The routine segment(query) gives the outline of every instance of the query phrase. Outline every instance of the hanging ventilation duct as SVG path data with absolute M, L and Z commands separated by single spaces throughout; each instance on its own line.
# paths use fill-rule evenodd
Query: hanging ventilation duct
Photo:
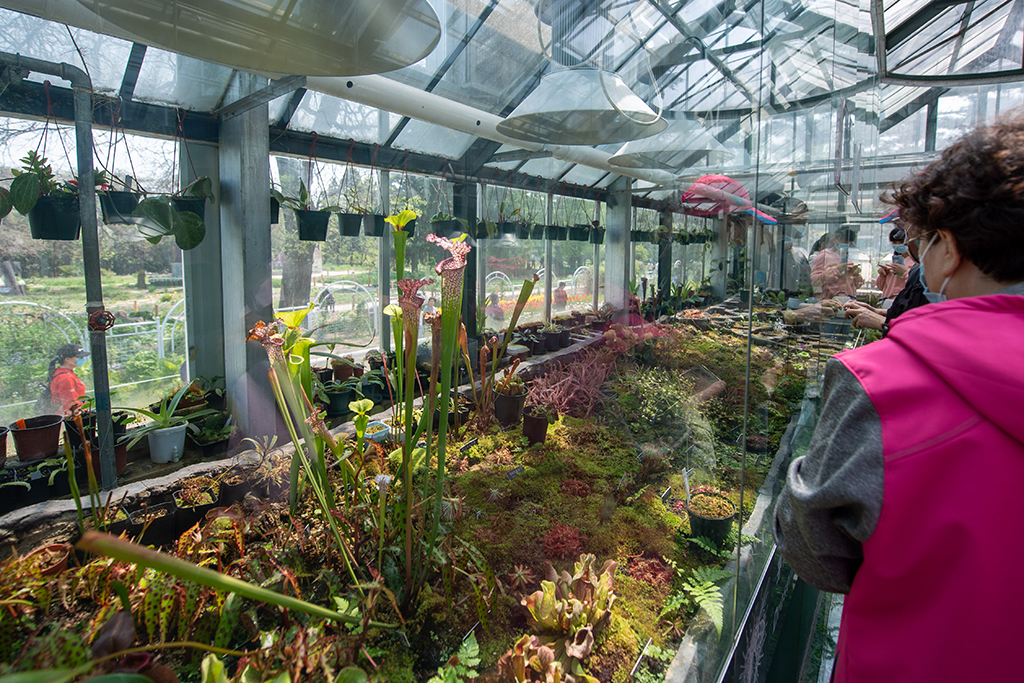
M 678 173 L 695 164 L 696 161 L 707 158 L 707 165 L 717 165 L 734 156 L 696 121 L 683 119 L 672 121 L 662 133 L 640 140 L 630 141 L 608 160 L 610 164 L 627 168 L 658 168 Z
M 440 22 L 427 0 L 297 0 L 287 3 L 269 3 L 256 0 L 76 0 L 52 0 L 31 11 L 48 19 L 96 30 L 106 23 L 121 30 L 115 33 L 166 50 L 239 69 L 263 73 L 328 76 L 351 76 L 389 72 L 418 61 L 430 53 L 440 38 Z
M 619 76 L 606 70 L 587 67 L 552 72 L 543 76 L 538 86 L 497 128 L 500 133 L 516 139 L 539 143 L 577 145 L 594 145 L 624 142 L 657 134 L 666 128 L 667 123 L 634 93 Z

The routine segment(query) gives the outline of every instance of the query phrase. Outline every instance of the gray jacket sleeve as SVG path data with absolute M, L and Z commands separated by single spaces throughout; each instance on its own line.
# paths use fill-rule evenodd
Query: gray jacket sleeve
M 806 455 L 793 461 L 789 467 L 786 485 L 776 506 L 774 533 L 778 548 L 797 574 L 811 585 L 822 590 L 847 593 L 863 558 L 862 543 L 870 537 L 877 525 L 883 500 L 884 470 L 881 424 L 878 413 L 858 380 L 840 361 L 829 359 L 826 366 L 821 414 Z

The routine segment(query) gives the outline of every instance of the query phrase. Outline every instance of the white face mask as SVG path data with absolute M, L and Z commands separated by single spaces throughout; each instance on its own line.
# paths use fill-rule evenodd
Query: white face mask
M 933 237 L 920 255 L 920 279 L 923 286 L 923 292 L 926 299 L 929 303 L 939 303 L 948 300 L 948 297 L 943 294 L 944 290 L 953 275 L 947 276 L 940 286 L 939 292 L 931 292 L 928 288 L 925 272 L 924 260 L 926 255 L 938 236 L 937 231 Z

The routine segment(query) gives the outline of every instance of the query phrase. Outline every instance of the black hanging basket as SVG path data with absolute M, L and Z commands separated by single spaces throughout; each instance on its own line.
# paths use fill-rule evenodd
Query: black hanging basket
M 205 222 L 205 218 L 206 198 L 202 197 L 171 197 L 171 203 L 174 209 L 179 212 L 191 212 L 197 214 L 201 221 Z
M 434 234 L 440 237 L 450 237 L 459 232 L 461 232 L 462 225 L 456 220 L 452 219 L 450 220 L 439 220 L 431 222 L 431 228 Z
M 270 203 L 270 224 L 278 224 L 280 217 L 280 202 L 275 198 L 271 196 Z
M 573 241 L 587 241 L 589 236 L 589 226 L 584 224 L 578 224 L 569 228 L 569 238 Z
M 475 227 L 475 235 L 476 239 L 485 239 L 490 238 L 490 236 L 487 229 L 487 225 L 485 221 L 479 221 Z M 500 236 L 496 234 L 495 237 Z
M 526 223 L 517 223 L 516 234 L 518 239 L 530 239 L 531 235 L 531 226 Z
M 600 245 L 604 243 L 605 232 L 605 228 L 594 228 L 590 230 L 589 239 L 592 244 Z
M 545 226 L 538 224 L 531 227 L 530 238 L 534 240 L 543 240 L 545 237 Z
M 48 240 L 78 240 L 81 227 L 78 196 L 69 197 L 41 196 L 28 215 L 32 238 Z
M 303 241 L 325 241 L 327 233 L 329 221 L 331 213 L 326 211 L 295 210 L 296 219 L 298 227 L 299 239 Z
M 504 235 L 504 234 L 515 235 L 517 228 L 517 224 L 513 222 L 509 221 L 504 221 L 497 224 L 498 233 Z
M 105 224 L 133 224 L 132 212 L 137 206 L 139 202 L 139 197 L 135 192 L 111 190 L 97 193 L 101 207 L 102 217 Z
M 385 234 L 387 225 L 384 215 L 373 215 L 369 214 L 364 216 L 363 227 L 365 236 L 379 237 Z
M 357 237 L 360 233 L 360 228 L 362 224 L 364 216 L 362 214 L 338 213 L 339 223 L 339 228 L 341 236 L 350 237 Z
M 409 237 L 413 237 L 415 235 L 416 223 L 416 219 L 412 219 L 404 226 L 403 230 L 407 233 Z

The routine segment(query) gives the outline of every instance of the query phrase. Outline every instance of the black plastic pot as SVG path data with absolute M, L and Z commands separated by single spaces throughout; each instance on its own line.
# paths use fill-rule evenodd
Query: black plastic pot
M 364 234 L 367 236 L 379 237 L 385 234 L 385 229 L 387 225 L 384 215 L 373 215 L 369 214 L 364 217 L 363 226 Z
M 177 197 L 170 200 L 174 209 L 179 212 L 191 212 L 197 215 L 205 224 L 205 218 L 206 198 L 202 197 Z
M 455 220 L 435 220 L 430 223 L 431 232 L 436 235 L 442 237 L 450 237 L 457 232 L 461 232 L 462 224 Z
M 6 486 L 0 489 L 0 516 L 22 507 L 25 494 L 27 490 L 21 485 L 15 486 Z M 18 480 L 14 469 L 4 469 L 0 468 L 0 484 L 10 483 Z
M 339 224 L 339 229 L 341 236 L 354 237 L 359 236 L 364 217 L 363 214 L 342 213 L 338 214 Z
M 40 460 L 53 456 L 58 451 L 62 422 L 61 416 L 55 415 L 43 415 L 22 420 L 8 425 L 11 435 L 14 440 L 19 460 L 25 462 Z M 24 428 L 18 425 L 23 422 Z
M 546 238 L 555 241 L 564 241 L 568 235 L 568 229 L 566 226 L 550 225 L 546 227 Z
M 299 239 L 303 241 L 325 241 L 327 233 L 331 213 L 326 211 L 295 210 L 296 219 L 298 227 Z
M 475 235 L 476 239 L 485 239 L 492 238 L 487 229 L 486 221 L 479 221 L 475 227 Z M 500 236 L 500 233 L 496 233 L 494 237 Z
M 508 426 L 516 424 L 520 421 L 527 394 L 525 393 L 518 395 L 509 395 L 494 392 L 494 410 L 497 421 L 503 426 Z
M 545 237 L 545 226 L 538 224 L 533 226 L 530 231 L 530 239 L 535 240 L 543 240 Z
M 570 329 L 564 329 L 559 332 L 559 346 L 562 348 L 566 348 L 572 344 L 571 336 L 572 330 Z
M 517 224 L 513 222 L 509 221 L 498 222 L 497 227 L 498 233 L 501 234 L 516 235 Z
M 32 239 L 38 239 L 71 241 L 79 238 L 81 224 L 80 219 L 78 197 L 43 196 L 38 198 L 36 205 L 28 214 Z
M 543 331 L 542 333 L 546 349 L 550 352 L 556 351 L 560 349 L 560 332 L 551 332 Z
M 139 197 L 135 192 L 111 190 L 97 193 L 101 208 L 103 221 L 107 224 L 128 224 L 133 223 L 132 212 L 137 206 L 139 202 Z
M 531 354 L 536 355 L 542 355 L 547 353 L 548 349 L 544 339 L 541 338 L 530 341 L 530 350 Z
M 197 442 L 190 434 L 189 439 L 193 445 L 200 450 L 201 456 L 205 459 L 209 459 L 222 457 L 227 453 L 230 441 L 229 437 L 217 441 L 205 443 Z
M 349 413 L 348 405 L 353 399 L 353 392 L 349 390 L 339 392 L 326 392 L 329 402 L 326 409 L 326 413 L 328 417 L 339 417 Z
M 707 538 L 720 547 L 724 544 L 731 529 L 735 515 L 735 505 L 727 498 L 723 496 L 717 496 L 727 501 L 732 507 L 733 513 L 727 517 L 719 519 L 706 518 L 696 513 L 687 505 L 686 507 L 691 529 L 691 537 L 701 536 Z M 704 496 L 711 496 L 717 494 L 696 494 Z
M 252 490 L 252 486 L 248 480 L 243 476 L 238 482 L 229 482 L 223 479 L 220 484 L 220 497 L 219 504 L 225 507 L 244 500 L 245 496 Z
M 141 520 L 144 510 L 133 511 L 129 516 L 128 527 L 131 534 L 137 537 L 137 542 L 143 545 L 166 545 L 178 539 L 175 533 L 176 523 L 176 508 L 173 502 L 168 502 L 149 506 L 146 511 L 167 510 L 166 514 L 153 520 L 147 527 Z
M 530 239 L 531 235 L 531 225 L 523 223 L 518 223 L 516 229 L 516 234 L 518 239 Z
M 416 219 L 412 219 L 404 226 L 403 230 L 407 233 L 409 237 L 413 237 L 415 235 L 416 225 Z
M 330 381 L 334 379 L 334 372 L 333 368 L 327 367 L 328 368 L 317 369 L 313 369 L 321 383 L 325 383 Z
M 0 425 L 0 469 L 6 464 L 7 454 L 7 435 L 9 431 L 9 428 Z
M 174 491 L 172 495 L 176 509 L 175 522 L 175 534 L 179 536 L 187 531 L 198 522 L 202 520 L 206 513 L 216 505 L 218 499 L 213 494 L 212 489 L 206 488 L 202 490 L 209 494 L 211 502 L 193 506 L 184 505 L 179 497 L 180 490 Z
M 278 224 L 280 217 L 280 202 L 275 198 L 271 196 L 270 203 L 270 224 Z
M 592 244 L 600 245 L 604 243 L 605 232 L 605 228 L 595 228 L 590 231 L 589 235 L 589 239 Z
M 589 226 L 584 224 L 578 224 L 569 228 L 569 239 L 575 241 L 587 241 L 589 237 Z
M 530 408 L 525 408 L 522 415 L 523 423 L 522 431 L 529 444 L 532 445 L 545 442 L 549 422 L 546 416 L 536 416 L 532 414 Z

